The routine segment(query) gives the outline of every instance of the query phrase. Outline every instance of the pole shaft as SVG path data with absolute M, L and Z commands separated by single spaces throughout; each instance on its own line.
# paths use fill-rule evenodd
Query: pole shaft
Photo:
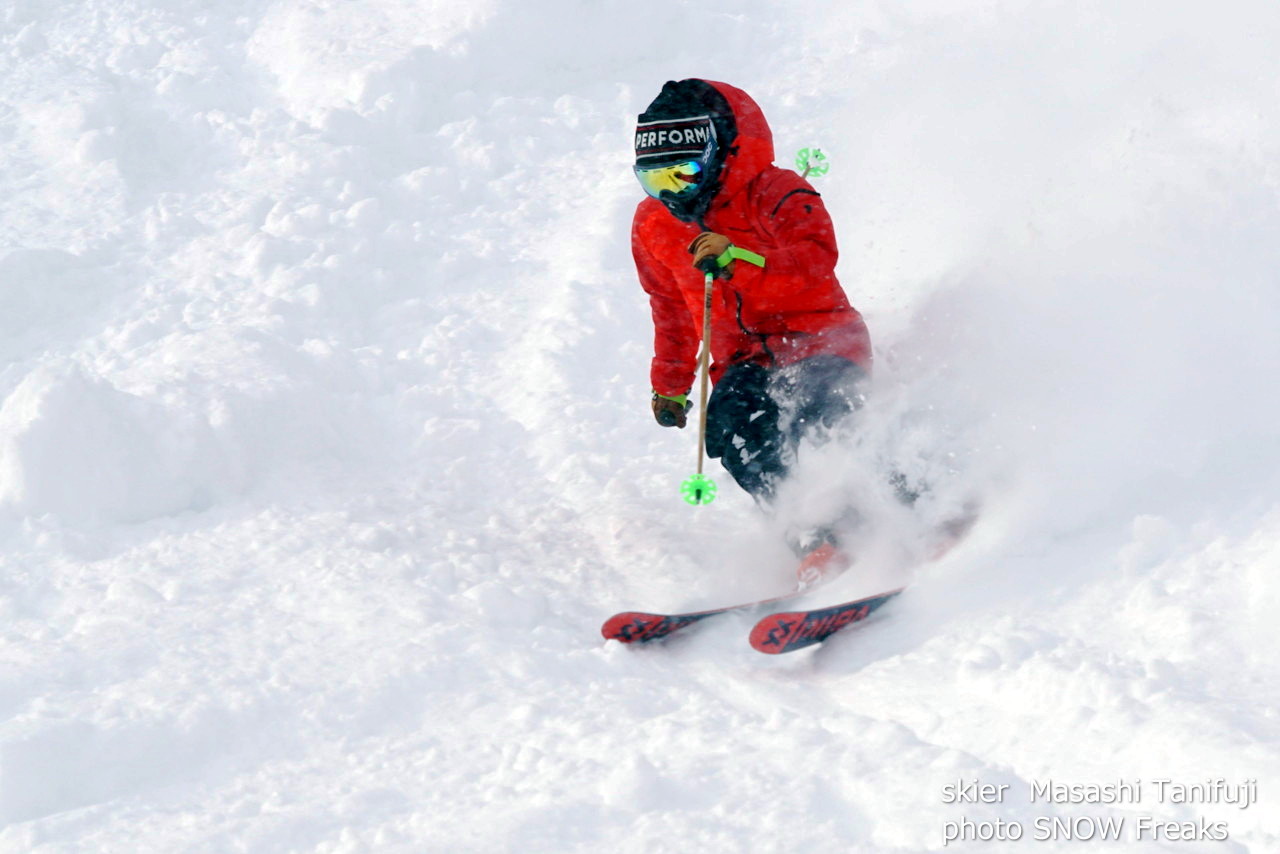
M 710 273 L 705 273 L 703 313 L 702 340 L 700 362 L 700 395 L 697 472 L 700 476 L 703 472 L 706 432 L 711 330 L 712 297 L 714 276 Z

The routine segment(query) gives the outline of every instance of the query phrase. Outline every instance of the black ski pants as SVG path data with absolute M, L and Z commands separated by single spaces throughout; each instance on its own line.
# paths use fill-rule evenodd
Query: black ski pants
M 859 387 L 866 374 L 857 364 L 836 355 L 821 355 L 781 368 L 769 368 L 747 362 L 730 366 L 715 385 L 708 404 L 706 446 L 709 457 L 719 459 L 738 484 L 759 501 L 770 502 L 794 460 L 799 440 L 824 427 L 828 428 L 860 407 L 862 400 Z

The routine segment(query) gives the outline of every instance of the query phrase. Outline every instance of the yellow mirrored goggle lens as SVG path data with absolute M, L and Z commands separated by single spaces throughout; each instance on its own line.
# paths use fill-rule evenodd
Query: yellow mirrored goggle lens
M 688 161 L 667 166 L 648 169 L 635 167 L 635 173 L 646 193 L 655 198 L 660 198 L 661 192 L 667 192 L 677 195 L 695 191 L 701 178 L 702 166 L 698 161 Z

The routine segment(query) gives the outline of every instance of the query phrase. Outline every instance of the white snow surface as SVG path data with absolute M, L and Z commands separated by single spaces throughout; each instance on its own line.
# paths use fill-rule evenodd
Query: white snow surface
M 0 8 L 0 852 L 14 852 L 920 852 L 942 850 L 947 821 L 1021 821 L 1024 840 L 951 842 L 947 851 L 1280 852 L 1280 399 L 1275 392 L 1280 353 L 1280 17 L 1273 2 L 703 2 L 448 0 L 11 0 Z M 877 375 L 853 436 L 809 451 L 781 519 L 766 521 L 718 468 L 722 498 L 693 510 L 675 492 L 695 463 L 692 431 L 659 430 L 647 412 L 651 323 L 629 254 L 632 123 L 667 78 L 724 79 L 753 93 L 773 124 L 782 166 L 801 145 L 821 145 L 834 167 L 819 183 L 841 239 L 840 278 L 874 334 Z M 654 649 L 601 642 L 598 625 L 615 610 L 696 608 L 782 591 L 792 569 L 778 530 L 853 496 L 877 524 L 856 569 L 810 602 L 875 592 L 917 565 L 919 531 L 973 499 L 983 506 L 973 533 L 876 618 L 810 652 L 766 658 L 745 645 L 750 617 L 730 617 Z M 1229 840 L 1033 841 L 1037 816 L 1226 821 Z M 1103 783 L 1146 781 L 1141 805 L 1031 804 L 1032 782 Z M 1258 782 L 1255 805 L 1159 803 L 1151 780 Z M 944 804 L 942 787 L 959 779 L 1011 786 L 1003 804 Z M 931 487 L 915 515 L 893 505 L 881 476 L 890 466 Z

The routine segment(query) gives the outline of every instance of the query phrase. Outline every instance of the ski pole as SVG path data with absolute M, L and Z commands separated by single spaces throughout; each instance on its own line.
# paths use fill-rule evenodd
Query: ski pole
M 703 471 L 705 450 L 711 333 L 711 316 L 714 273 L 704 268 L 705 273 L 701 351 L 699 368 L 700 376 L 699 426 L 698 435 L 698 453 L 696 473 L 682 482 L 681 491 L 686 501 L 694 505 L 710 503 L 717 495 L 717 486 Z M 709 258 L 710 266 L 714 269 L 715 261 Z

